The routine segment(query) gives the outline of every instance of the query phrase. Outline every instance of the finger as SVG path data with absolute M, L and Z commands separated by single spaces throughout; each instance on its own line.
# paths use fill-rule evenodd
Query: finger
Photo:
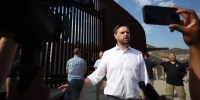
M 176 24 L 171 24 L 170 26 L 169 24 L 170 31 L 174 32 L 172 31 L 176 30 L 181 32 L 185 31 L 186 28 L 183 26 Z
M 63 84 L 62 86 L 59 86 L 58 89 L 59 89 L 63 88 Z
M 183 9 L 181 8 L 176 12 L 182 15 L 184 19 L 187 19 L 188 17 L 192 18 L 199 19 L 197 15 L 194 10 L 188 9 Z
M 66 85 L 59 86 L 58 89 L 63 88 L 67 88 L 68 86 L 68 84 L 64 84 Z
M 175 29 L 176 31 L 176 27 L 174 27 L 174 25 L 171 25 L 169 26 L 170 32 L 174 32 Z
M 64 93 L 65 92 L 67 88 L 63 88 L 62 92 Z

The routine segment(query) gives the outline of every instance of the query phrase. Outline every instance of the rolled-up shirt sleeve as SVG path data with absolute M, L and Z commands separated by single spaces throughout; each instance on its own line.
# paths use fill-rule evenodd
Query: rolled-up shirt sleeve
M 95 85 L 103 79 L 103 78 L 106 74 L 106 62 L 104 61 L 106 61 L 104 56 L 103 56 L 101 61 L 99 62 L 99 66 L 98 67 L 93 73 L 88 76 L 88 77 L 93 85 Z
M 88 77 L 90 80 L 93 86 L 97 84 L 98 82 L 97 78 L 96 80 L 96 75 L 94 73 L 93 71 L 93 73 L 88 76 Z

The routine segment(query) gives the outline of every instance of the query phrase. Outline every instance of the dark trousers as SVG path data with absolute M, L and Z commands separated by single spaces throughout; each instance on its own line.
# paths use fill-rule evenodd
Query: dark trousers
M 140 100 L 138 99 L 121 99 L 117 97 L 108 95 L 106 95 L 106 100 Z
M 82 79 L 72 79 L 69 83 L 69 85 L 65 92 L 63 100 L 77 100 L 79 98 L 81 90 L 82 90 L 84 84 L 84 80 Z

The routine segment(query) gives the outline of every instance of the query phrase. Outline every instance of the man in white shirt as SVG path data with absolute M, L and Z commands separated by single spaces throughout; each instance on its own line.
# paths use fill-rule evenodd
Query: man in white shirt
M 116 46 L 106 51 L 105 51 L 97 70 L 96 70 L 85 79 L 84 83 L 84 87 L 93 86 L 94 86 L 99 82 L 106 76 L 107 81 L 106 86 L 104 89 L 104 93 L 106 96 L 107 100 L 139 100 L 140 98 L 140 89 L 138 85 L 138 81 L 143 81 L 147 84 L 149 81 L 145 63 L 143 57 L 142 53 L 140 51 L 133 48 L 129 46 L 130 38 L 130 31 L 128 26 L 123 24 L 118 24 L 120 25 L 115 26 L 113 30 L 114 34 L 114 38 L 118 41 L 117 42 Z
M 104 94 L 107 96 L 107 100 L 114 99 L 112 98 L 121 99 L 139 99 L 140 97 L 140 89 L 138 85 L 139 80 L 140 81 L 144 81 L 145 83 L 149 82 L 148 75 L 146 69 L 145 63 L 141 52 L 129 46 L 130 36 L 130 31 L 128 26 L 123 24 L 119 24 L 113 29 L 114 33 L 114 37 L 117 41 L 117 43 L 115 47 L 110 49 L 110 50 L 105 51 L 97 70 L 95 71 L 85 79 L 85 86 L 90 85 L 95 86 L 93 85 L 97 84 L 106 74 L 107 82 L 106 86 L 104 90 Z

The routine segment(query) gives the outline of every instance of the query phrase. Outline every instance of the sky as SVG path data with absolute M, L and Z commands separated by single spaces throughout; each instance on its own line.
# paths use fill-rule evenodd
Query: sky
M 188 47 L 184 42 L 182 36 L 183 35 L 179 32 L 178 31 L 170 32 L 168 26 L 162 25 L 157 25 L 145 24 L 143 20 L 142 9 L 143 6 L 146 5 L 165 6 L 165 7 L 178 6 L 184 8 L 192 9 L 195 10 L 199 18 L 200 18 L 200 0 L 113 0 L 116 2 L 123 8 L 128 12 L 141 24 L 145 31 L 146 37 L 146 43 L 153 46 L 162 48 L 163 47 L 168 47 L 169 49 L 174 48 L 188 49 Z

